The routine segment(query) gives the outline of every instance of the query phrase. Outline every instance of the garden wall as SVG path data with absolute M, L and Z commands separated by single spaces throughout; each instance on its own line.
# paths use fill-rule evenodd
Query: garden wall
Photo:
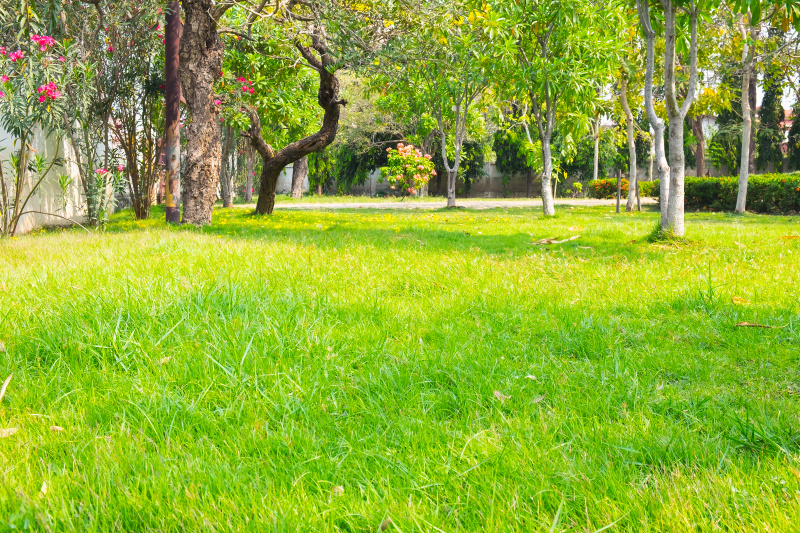
M 25 210 L 52 213 L 81 222 L 85 219 L 81 213 L 84 202 L 78 170 L 74 162 L 74 153 L 66 140 L 58 141 L 54 136 L 46 137 L 40 128 L 35 134 L 31 146 L 37 154 L 50 160 L 56 153 L 65 160 L 64 165 L 56 165 L 50 170 L 40 188 L 29 200 Z M 38 227 L 56 225 L 68 225 L 72 223 L 62 218 L 37 213 L 22 216 L 18 225 L 18 234 L 26 233 Z M 10 154 L 19 148 L 13 146 L 14 139 L 0 127 L 0 159 L 5 163 L 9 161 Z M 62 192 L 57 180 L 59 174 L 66 174 L 73 180 L 66 192 L 67 206 L 62 208 Z M 7 173 L 10 169 L 8 164 L 4 164 L 3 173 Z M 25 194 L 31 189 L 27 188 Z M 28 183 L 28 188 L 33 184 Z

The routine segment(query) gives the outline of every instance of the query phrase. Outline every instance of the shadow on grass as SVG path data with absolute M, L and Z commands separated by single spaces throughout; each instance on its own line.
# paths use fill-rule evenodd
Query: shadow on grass
M 261 216 L 240 208 L 214 210 L 214 224 L 205 227 L 177 226 L 173 230 L 263 242 L 292 243 L 337 249 L 353 246 L 365 246 L 388 250 L 411 250 L 421 252 L 461 252 L 472 251 L 501 256 L 515 256 L 533 253 L 554 253 L 566 256 L 636 258 L 661 256 L 664 251 L 647 245 L 647 236 L 655 219 L 651 213 L 615 213 L 606 206 L 581 206 L 574 210 L 563 209 L 553 217 L 545 218 L 537 208 L 527 207 L 478 210 L 407 210 L 399 211 L 376 209 L 277 211 L 272 216 Z M 128 210 L 114 215 L 108 227 L 109 233 L 164 229 L 163 209 L 157 206 L 148 221 L 135 221 Z M 536 245 L 532 243 L 542 239 L 564 240 L 578 235 L 577 239 L 556 244 Z

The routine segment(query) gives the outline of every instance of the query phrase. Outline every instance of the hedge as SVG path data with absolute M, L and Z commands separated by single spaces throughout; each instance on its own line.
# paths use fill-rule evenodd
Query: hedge
M 588 186 L 588 193 L 590 198 L 607 199 L 611 199 L 616 198 L 617 186 L 617 182 L 615 178 L 613 179 L 602 179 L 589 181 Z M 639 181 L 639 189 L 640 197 L 646 197 L 653 196 L 654 182 Z M 624 177 L 621 181 L 621 198 L 627 198 L 628 192 L 628 188 L 629 182 Z
M 760 213 L 792 213 L 800 211 L 800 172 L 790 174 L 773 174 L 751 175 L 748 181 L 747 210 Z M 734 211 L 738 193 L 738 177 L 685 177 L 685 208 L 695 210 Z M 660 191 L 657 179 L 654 183 L 653 196 L 657 198 Z

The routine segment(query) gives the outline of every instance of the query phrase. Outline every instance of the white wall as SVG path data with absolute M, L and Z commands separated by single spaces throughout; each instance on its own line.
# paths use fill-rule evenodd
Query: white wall
M 32 142 L 30 144 L 37 154 L 45 158 L 49 163 L 56 154 L 64 160 L 64 165 L 55 165 L 47 174 L 45 179 L 26 205 L 25 211 L 36 211 L 55 214 L 83 223 L 83 208 L 85 204 L 78 169 L 74 162 L 74 154 L 67 140 L 60 141 L 54 136 L 46 137 L 41 129 L 37 129 Z M 57 217 L 33 213 L 22 216 L 18 225 L 17 234 L 26 233 L 37 227 L 51 225 L 69 225 L 69 221 Z M 0 158 L 3 162 L 3 172 L 7 177 L 10 170 L 10 154 L 18 150 L 18 146 L 14 147 L 14 140 L 10 134 L 0 127 Z M 62 192 L 57 180 L 59 174 L 66 174 L 73 179 L 66 195 L 68 201 L 65 209 L 61 209 Z M 26 182 L 25 195 L 30 191 L 33 179 L 29 176 Z
M 276 194 L 291 194 L 292 184 L 293 163 L 284 168 L 280 175 L 279 175 L 276 187 Z M 303 192 L 305 193 L 309 191 L 309 183 L 308 176 L 307 174 L 303 184 Z

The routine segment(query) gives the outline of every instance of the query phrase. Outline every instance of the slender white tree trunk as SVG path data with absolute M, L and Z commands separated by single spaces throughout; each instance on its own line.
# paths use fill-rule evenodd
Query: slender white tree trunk
M 541 140 L 542 144 L 543 167 L 542 178 L 542 191 L 543 211 L 546 216 L 552 216 L 555 214 L 553 197 L 551 185 L 552 169 L 552 163 L 551 140 L 548 136 L 543 136 Z
M 655 35 L 650 22 L 648 0 L 637 0 L 637 8 L 640 21 L 646 37 L 646 67 L 645 90 L 645 107 L 649 121 L 653 130 L 653 143 L 654 157 L 651 164 L 654 166 L 655 174 L 651 171 L 651 179 L 659 179 L 660 196 L 661 228 L 667 227 L 667 219 L 670 196 L 669 177 L 670 168 L 665 155 L 664 140 L 665 125 L 662 119 L 656 114 L 653 99 L 653 84 L 655 53 L 654 49 L 655 43 Z
M 629 152 L 629 186 L 626 207 L 627 212 L 633 211 L 636 198 L 637 174 L 637 163 L 634 130 L 634 123 L 633 116 L 628 103 L 627 96 L 627 78 L 623 77 L 620 83 L 620 101 L 626 117 L 627 127 L 627 137 Z
M 735 210 L 738 213 L 745 213 L 746 204 L 750 165 L 750 150 L 752 131 L 752 118 L 750 106 L 750 86 L 754 54 L 748 43 L 748 33 L 744 21 L 744 16 L 740 14 L 738 22 L 741 37 L 743 41 L 742 60 L 742 91 L 741 95 L 742 115 L 743 119 L 740 170 L 738 184 L 738 192 Z
M 670 145 L 670 183 L 666 225 L 662 225 L 662 230 L 681 237 L 685 234 L 684 217 L 684 197 L 685 161 L 683 148 L 684 134 L 683 122 L 693 101 L 697 82 L 697 40 L 698 10 L 694 2 L 690 2 L 690 23 L 691 31 L 690 54 L 690 75 L 686 95 L 682 105 L 678 105 L 675 83 L 676 41 L 677 37 L 676 22 L 676 7 L 671 0 L 662 0 L 665 22 L 665 94 L 670 127 L 669 139 Z

